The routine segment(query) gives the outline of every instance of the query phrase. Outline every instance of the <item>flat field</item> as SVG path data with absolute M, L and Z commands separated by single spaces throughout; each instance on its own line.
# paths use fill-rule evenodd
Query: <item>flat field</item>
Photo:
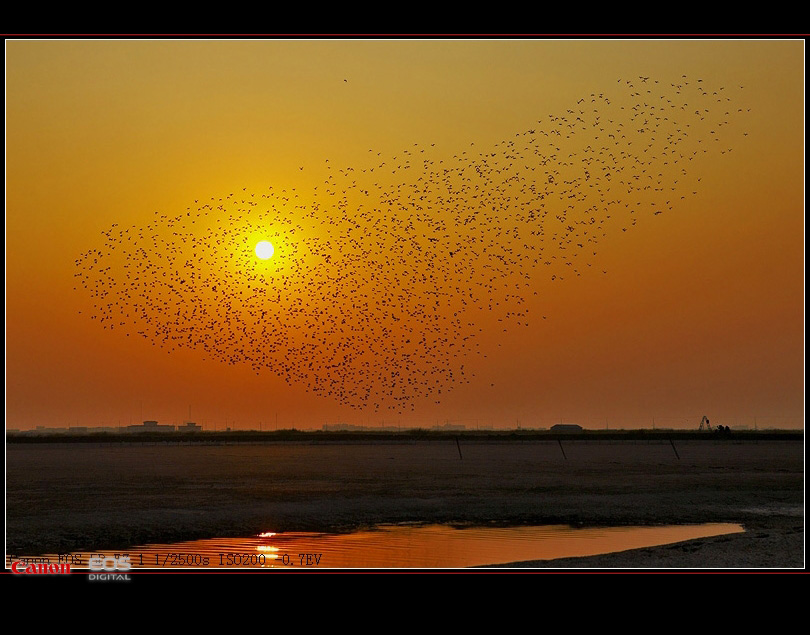
M 458 447 L 455 440 L 335 442 L 290 442 L 251 444 L 111 443 L 9 443 L 6 447 L 6 553 L 29 555 L 59 552 L 124 548 L 131 545 L 219 537 L 238 537 L 266 531 L 346 531 L 385 523 L 416 522 L 473 525 L 529 525 L 616 526 L 687 524 L 714 522 L 742 523 L 746 533 L 586 558 L 528 562 L 519 566 L 579 568 L 804 568 L 804 445 L 802 441 L 679 440 L 674 447 L 669 441 L 517 440 L 502 441 L 462 439 Z

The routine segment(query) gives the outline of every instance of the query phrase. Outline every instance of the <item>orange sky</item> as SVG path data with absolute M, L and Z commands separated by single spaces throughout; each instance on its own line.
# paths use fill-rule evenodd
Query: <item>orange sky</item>
M 190 415 L 207 428 L 317 427 L 325 423 L 432 425 L 446 421 L 502 427 L 547 427 L 562 420 L 600 427 L 697 427 L 701 416 L 733 426 L 804 427 L 804 43 L 800 41 L 450 41 L 11 41 L 6 41 L 6 427 L 129 424 L 145 417 L 178 424 Z M 274 241 L 277 255 L 261 264 L 250 250 L 261 237 Z

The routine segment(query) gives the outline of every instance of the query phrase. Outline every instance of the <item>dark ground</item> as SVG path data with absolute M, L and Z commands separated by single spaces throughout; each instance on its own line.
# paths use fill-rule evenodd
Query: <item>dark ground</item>
M 332 443 L 285 443 L 257 445 L 100 444 L 7 444 L 6 553 L 22 555 L 121 548 L 133 545 L 214 537 L 244 536 L 263 531 L 346 531 L 376 524 L 419 521 L 430 523 L 601 526 L 686 524 L 713 522 L 742 523 L 747 532 L 595 557 L 520 563 L 537 568 L 799 568 L 804 568 L 804 441 L 742 441 L 738 440 L 677 441 L 676 452 L 668 441 L 564 441 L 561 448 L 556 441 L 461 441 L 460 452 L 454 440 Z

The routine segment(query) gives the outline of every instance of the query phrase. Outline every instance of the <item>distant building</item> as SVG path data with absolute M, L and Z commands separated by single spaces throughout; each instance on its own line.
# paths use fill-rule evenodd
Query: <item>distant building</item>
M 361 427 L 344 423 L 338 423 L 336 424 L 323 424 L 322 428 L 324 432 L 325 431 L 342 431 L 357 430 L 361 429 Z
M 201 425 L 191 421 L 187 421 L 182 425 L 177 427 L 177 432 L 198 432 L 202 430 Z
M 395 432 L 400 430 L 400 426 L 365 426 L 342 423 L 337 423 L 335 424 L 323 424 L 322 429 L 323 431 L 332 432 L 378 432 L 382 431 L 387 432 Z
M 171 425 L 160 425 L 157 421 L 147 420 L 141 424 L 129 425 L 123 430 L 128 433 L 158 433 L 175 432 L 175 426 Z
M 551 432 L 582 432 L 583 428 L 577 424 L 555 424 L 550 429 Z
M 88 433 L 105 434 L 115 434 L 123 432 L 121 426 L 102 426 L 100 427 L 92 428 L 88 428 Z
M 36 426 L 35 430 L 30 432 L 31 434 L 36 435 L 65 434 L 69 433 L 69 428 L 51 428 L 43 426 Z
M 462 424 L 445 423 L 441 425 L 436 425 L 431 428 L 432 430 L 443 431 L 461 431 L 466 430 L 466 425 Z
M 21 435 L 30 436 L 55 435 L 65 434 L 81 436 L 99 434 L 116 434 L 127 431 L 125 428 L 110 426 L 100 426 L 96 427 L 80 426 L 71 426 L 67 428 L 51 428 L 43 426 L 38 426 L 33 430 L 17 430 L 16 433 Z M 143 426 L 132 426 L 141 429 Z M 14 432 L 14 430 L 10 429 L 6 432 Z

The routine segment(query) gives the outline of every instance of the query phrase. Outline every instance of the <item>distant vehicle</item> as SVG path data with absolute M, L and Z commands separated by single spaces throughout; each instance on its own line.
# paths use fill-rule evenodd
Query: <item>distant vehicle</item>
M 549 431 L 556 432 L 582 432 L 583 428 L 577 424 L 556 424 L 551 427 Z

